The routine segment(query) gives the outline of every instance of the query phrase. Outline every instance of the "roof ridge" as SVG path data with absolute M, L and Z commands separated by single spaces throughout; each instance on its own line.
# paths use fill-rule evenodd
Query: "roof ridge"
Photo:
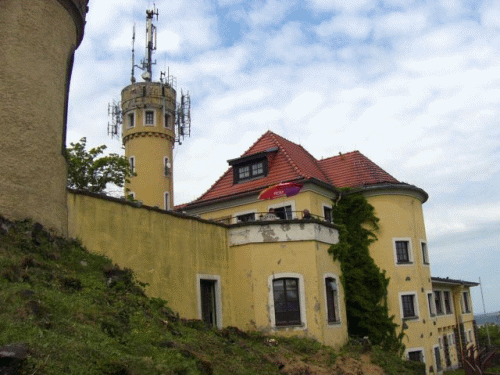
M 344 155 L 356 153 L 360 154 L 364 156 L 359 150 L 352 150 L 354 151 L 343 152 L 345 153 L 339 152 L 339 154 L 338 155 L 334 155 L 318 160 L 318 162 L 322 162 L 322 161 L 334 158 L 336 158 L 340 157 Z

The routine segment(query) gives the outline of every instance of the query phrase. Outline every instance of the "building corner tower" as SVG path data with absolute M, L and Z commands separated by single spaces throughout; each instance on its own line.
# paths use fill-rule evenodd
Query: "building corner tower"
M 0 28 L 2 35 L 0 42 L 0 132 L 0 214 L 12 220 L 30 218 L 61 234 L 66 234 L 68 225 L 66 186 L 67 170 L 65 155 L 65 141 L 69 84 L 72 71 L 74 52 L 82 40 L 88 0 L 0 0 Z
M 189 95 L 182 95 L 180 105 L 176 101 L 175 79 L 169 75 L 161 74 L 160 82 L 152 82 L 152 54 L 156 49 L 156 28 L 153 23 L 154 16 L 159 17 L 156 9 L 146 10 L 146 53 L 140 67 L 134 64 L 134 49 L 132 49 L 132 69 L 131 84 L 123 89 L 121 93 L 122 141 L 125 148 L 125 154 L 135 175 L 125 185 L 125 195 L 130 196 L 146 205 L 168 210 L 173 207 L 173 151 L 176 141 L 180 143 L 185 135 L 189 135 L 190 129 L 190 102 Z M 145 82 L 136 82 L 134 75 L 135 66 L 145 72 L 141 75 Z M 135 30 L 133 40 L 135 42 Z

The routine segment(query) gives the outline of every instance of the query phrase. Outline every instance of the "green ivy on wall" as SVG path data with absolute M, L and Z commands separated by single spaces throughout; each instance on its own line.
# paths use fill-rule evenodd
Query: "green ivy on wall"
M 348 329 L 349 335 L 353 337 L 368 337 L 373 344 L 381 345 L 388 349 L 393 349 L 399 352 L 403 350 L 402 340 L 405 333 L 397 334 L 396 329 L 398 325 L 393 322 L 395 316 L 389 316 L 387 301 L 387 292 L 389 279 L 385 274 L 375 263 L 369 252 L 369 245 L 377 239 L 375 233 L 378 229 L 379 220 L 374 213 L 374 209 L 361 193 L 351 193 L 345 189 L 341 194 L 341 198 L 334 204 L 332 212 L 335 224 L 339 225 L 339 242 L 331 246 L 330 251 L 334 258 L 340 262 L 342 274 L 341 280 L 344 288 Z

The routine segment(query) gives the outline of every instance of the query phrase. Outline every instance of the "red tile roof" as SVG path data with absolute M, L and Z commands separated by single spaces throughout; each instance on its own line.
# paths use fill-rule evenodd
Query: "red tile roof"
M 278 148 L 276 152 L 268 152 L 268 173 L 265 177 L 244 182 L 233 184 L 233 167 L 231 167 L 199 198 L 187 205 L 226 198 L 254 192 L 258 192 L 269 186 L 280 182 L 315 179 L 338 188 L 347 187 L 355 187 L 383 183 L 400 183 L 397 180 L 359 152 L 355 151 L 321 160 L 317 160 L 304 148 L 270 131 L 266 131 L 241 157 L 249 156 Z

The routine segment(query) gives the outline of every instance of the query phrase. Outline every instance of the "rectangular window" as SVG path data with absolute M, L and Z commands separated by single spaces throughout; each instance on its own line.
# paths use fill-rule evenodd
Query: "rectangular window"
M 436 311 L 438 315 L 442 315 L 443 313 L 442 302 L 441 291 L 434 291 L 435 301 Z
M 450 333 L 448 336 L 448 341 L 450 346 L 454 346 L 455 342 L 454 335 L 454 333 Z
M 421 242 L 422 255 L 423 263 L 425 264 L 429 264 L 428 252 L 427 245 L 425 242 Z
M 262 175 L 264 171 L 263 166 L 263 162 L 257 162 L 259 163 L 252 164 L 252 176 L 255 176 Z
M 129 159 L 129 163 L 131 172 L 134 173 L 135 173 L 135 157 L 133 156 L 132 155 Z
M 236 218 L 237 223 L 242 222 L 255 221 L 255 213 L 246 213 L 248 214 L 237 215 Z
M 147 110 L 149 111 L 145 111 L 145 120 L 144 124 L 148 126 L 150 126 L 154 125 L 154 111 Z
M 429 309 L 429 313 L 431 317 L 434 317 L 436 314 L 433 297 L 433 293 L 431 292 L 429 293 L 427 293 L 428 303 Z
M 250 166 L 241 166 L 243 167 L 239 167 L 238 174 L 239 180 L 241 180 L 246 179 L 250 177 Z
M 127 115 L 128 123 L 128 128 L 133 128 L 135 125 L 135 118 L 134 113 L 130 113 Z
M 242 182 L 242 181 L 256 178 L 265 176 L 267 173 L 267 159 L 260 159 L 245 163 L 236 165 L 233 167 L 234 171 L 234 183 Z
M 166 128 L 170 127 L 170 114 L 166 113 L 165 112 L 164 121 L 164 127 Z
M 447 314 L 451 314 L 452 312 L 451 302 L 450 293 L 449 291 L 443 291 L 443 297 L 445 312 Z
M 407 295 L 402 295 L 401 298 L 403 317 L 405 319 L 411 319 L 418 318 L 418 315 L 416 314 L 415 303 L 415 296 L 414 294 L 411 294 Z
M 412 361 L 423 362 L 423 352 L 420 350 L 414 350 L 412 351 L 408 351 L 408 359 Z
M 171 164 L 168 157 L 164 157 L 164 176 L 170 176 L 171 174 Z
M 169 210 L 170 207 L 169 192 L 165 192 L 164 195 L 164 208 L 165 210 Z
M 328 323 L 335 323 L 339 322 L 338 309 L 338 299 L 337 284 L 334 278 L 329 277 L 325 279 L 326 296 Z
M 292 219 L 292 206 L 290 205 L 289 205 L 282 207 L 278 207 L 274 209 L 274 213 L 279 219 L 286 220 L 284 219 L 288 220 Z
M 395 242 L 397 261 L 398 264 L 410 263 L 410 258 L 409 241 L 395 241 Z
M 435 347 L 434 348 L 434 352 L 436 364 L 436 371 L 438 372 L 442 371 L 442 366 L 440 354 L 440 350 L 438 346 L 437 346 Z
M 325 221 L 330 223 L 333 222 L 332 217 L 332 209 L 331 207 L 323 206 L 324 219 Z
M 465 291 L 462 293 L 463 305 L 463 313 L 470 313 L 471 311 L 470 307 L 469 294 L 467 291 Z
M 273 280 L 273 291 L 275 315 L 275 322 L 276 326 L 301 325 L 299 291 L 299 280 L 296 278 L 280 278 Z

